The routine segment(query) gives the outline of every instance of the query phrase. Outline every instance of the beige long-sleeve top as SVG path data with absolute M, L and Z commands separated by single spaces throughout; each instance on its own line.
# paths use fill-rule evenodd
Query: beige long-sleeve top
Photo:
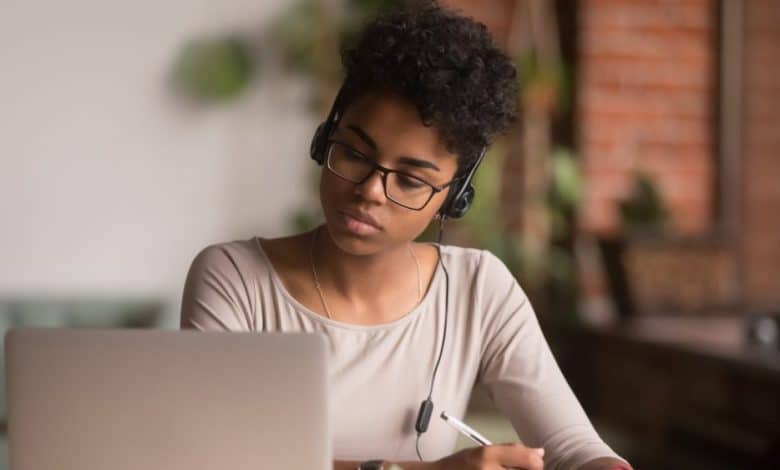
M 445 313 L 445 275 L 438 265 L 426 295 L 414 309 L 393 322 L 365 327 L 332 320 L 309 310 L 288 293 L 257 238 L 211 245 L 195 256 L 184 287 L 181 317 L 181 327 L 212 331 L 320 332 L 329 344 L 330 406 L 334 458 L 348 460 L 379 459 L 416 460 L 414 423 L 421 401 L 426 398 L 442 338 Z M 591 459 L 616 455 L 598 436 L 564 378 L 550 350 L 526 295 L 503 263 L 488 251 L 442 245 L 439 252 L 449 274 L 449 314 L 446 342 L 432 398 L 435 405 L 429 429 L 419 441 L 423 457 L 430 461 L 453 453 L 458 433 L 437 417 L 443 411 L 462 419 L 473 387 L 476 382 L 482 383 L 500 411 L 510 420 L 521 440 L 528 446 L 545 448 L 545 469 L 574 469 Z

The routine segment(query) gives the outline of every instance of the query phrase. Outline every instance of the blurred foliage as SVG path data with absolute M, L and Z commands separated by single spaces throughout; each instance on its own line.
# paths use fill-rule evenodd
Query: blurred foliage
M 312 204 L 297 209 L 292 211 L 288 218 L 288 224 L 295 233 L 299 233 L 308 231 L 316 227 L 323 222 L 323 217 L 319 203 L 319 182 L 321 177 L 322 167 L 316 165 L 312 165 L 306 173 L 306 179 L 303 186 L 308 192 L 312 194 L 311 200 Z
M 549 110 L 562 111 L 568 108 L 572 103 L 573 78 L 571 70 L 563 62 L 540 58 L 533 50 L 519 56 L 515 62 L 517 69 L 519 85 L 523 102 Z
M 339 37 L 342 44 L 350 45 L 354 43 L 363 25 L 370 20 L 382 14 L 399 9 L 406 3 L 402 0 L 348 0 L 346 3 L 346 13 L 339 32 Z
M 634 178 L 634 186 L 630 196 L 618 203 L 623 233 L 627 235 L 657 235 L 663 233 L 666 228 L 669 217 L 669 213 L 657 185 L 650 175 L 642 172 L 636 172 Z
M 309 74 L 315 72 L 314 59 L 315 43 L 319 24 L 316 0 L 302 0 L 293 4 L 277 18 L 271 29 L 271 36 L 275 45 L 281 50 L 286 64 L 290 69 L 302 73 Z
M 174 67 L 174 81 L 186 94 L 198 100 L 211 102 L 228 100 L 237 96 L 245 89 L 257 67 L 252 60 L 248 45 L 235 35 L 226 37 L 206 37 L 194 39 L 185 44 L 179 54 Z
M 399 0 L 347 0 L 344 14 L 333 15 L 334 25 L 330 24 L 321 10 L 324 6 L 323 2 L 316 0 L 299 0 L 282 13 L 270 27 L 270 44 L 250 44 L 236 34 L 217 37 L 206 36 L 195 38 L 187 42 L 178 53 L 173 70 L 173 80 L 176 87 L 192 98 L 205 102 L 219 102 L 237 97 L 247 86 L 260 67 L 256 57 L 251 54 L 252 46 L 271 47 L 281 51 L 284 62 L 290 70 L 312 76 L 315 80 L 322 79 L 323 70 L 319 70 L 317 64 L 318 45 L 322 44 L 323 38 L 330 37 L 328 28 L 334 28 L 333 36 L 339 38 L 343 43 L 351 40 L 367 20 L 385 11 L 401 6 L 403 2 Z
M 298 210 L 293 212 L 289 219 L 289 224 L 293 229 L 295 233 L 301 233 L 309 231 L 316 227 L 320 223 L 319 218 L 310 211 L 302 210 Z
M 163 299 L 154 297 L 143 297 L 135 298 L 131 296 L 117 295 L 104 296 L 91 294 L 60 296 L 55 295 L 8 297 L 0 299 L 0 332 L 5 328 L 25 326 L 30 327 L 68 327 L 85 328 L 89 327 L 108 328 L 152 328 L 158 325 L 167 307 L 166 303 Z
M 501 175 L 504 165 L 504 160 L 507 153 L 506 146 L 503 140 L 497 142 L 489 148 L 477 172 L 473 175 L 473 183 L 475 190 L 475 196 L 471 208 L 461 220 L 460 225 L 464 230 L 467 238 L 481 248 L 487 249 L 506 262 L 511 262 L 510 246 L 506 229 L 501 200 Z
M 549 203 L 553 238 L 559 238 L 567 235 L 569 231 L 573 229 L 569 215 L 575 212 L 582 200 L 583 194 L 583 184 L 582 175 L 576 157 L 568 148 L 556 148 L 551 156 L 552 183 L 550 189 Z
M 507 228 L 501 195 L 502 173 L 507 152 L 505 141 L 501 140 L 496 142 L 490 149 L 474 178 L 476 194 L 472 208 L 458 225 L 468 240 L 477 246 L 491 251 L 505 263 L 511 271 L 518 275 L 522 274 L 524 265 L 540 265 L 544 267 L 543 275 L 557 281 L 573 282 L 576 272 L 574 260 L 570 253 L 558 246 L 554 246 L 543 252 L 523 245 L 517 235 L 511 233 Z M 553 239 L 560 239 L 568 237 L 574 229 L 572 225 L 573 215 L 582 200 L 583 190 L 582 176 L 576 157 L 570 150 L 563 148 L 556 148 L 551 155 L 552 165 L 551 185 L 547 205 L 553 224 Z M 426 233 L 425 239 L 430 239 L 430 234 Z
M 316 0 L 300 0 L 280 15 L 272 27 L 271 33 L 274 44 L 281 51 L 285 62 L 292 71 L 309 75 L 316 75 L 318 71 L 316 65 L 317 42 L 323 35 L 322 29 L 328 25 L 323 24 L 322 15 L 319 9 L 321 3 Z M 344 14 L 333 15 L 335 22 L 335 36 L 339 38 L 340 44 L 348 44 L 352 42 L 364 23 L 370 19 L 386 11 L 400 7 L 404 2 L 400 0 L 347 0 Z
M 582 172 L 575 154 L 567 148 L 556 148 L 552 153 L 551 177 L 552 181 L 548 201 L 550 209 L 551 235 L 551 243 L 548 250 L 548 281 L 547 289 L 551 300 L 548 305 L 553 317 L 561 324 L 572 326 L 579 323 L 578 307 L 579 291 L 579 273 L 575 251 L 575 240 L 577 236 L 576 215 L 583 199 L 584 191 L 584 184 Z
M 537 251 L 530 247 L 523 247 L 518 244 L 516 250 L 521 266 L 543 266 L 540 274 L 554 282 L 573 282 L 576 275 L 576 269 L 574 255 L 563 243 L 575 233 L 575 214 L 582 201 L 583 195 L 583 179 L 579 164 L 575 155 L 570 149 L 559 147 L 553 150 L 550 156 L 551 164 L 551 179 L 547 196 L 547 208 L 551 226 L 551 243 L 545 250 Z
M 398 0 L 348 0 L 347 5 L 349 6 L 350 10 L 360 12 L 360 14 L 364 16 L 369 15 L 375 16 L 389 10 L 395 9 L 403 5 L 405 2 Z

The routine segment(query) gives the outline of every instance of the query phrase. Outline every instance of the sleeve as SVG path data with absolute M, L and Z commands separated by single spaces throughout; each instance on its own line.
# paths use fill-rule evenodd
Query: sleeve
M 239 269 L 236 257 L 224 244 L 207 246 L 194 259 L 189 269 L 183 290 L 180 320 L 180 328 L 185 329 L 196 329 L 204 331 L 250 331 L 256 329 L 246 280 Z
M 502 414 L 510 421 L 521 440 L 528 446 L 546 448 L 545 469 L 576 469 L 591 460 L 601 457 L 621 458 L 599 437 L 561 372 L 550 350 L 529 300 L 503 262 L 490 253 L 485 251 L 482 267 L 485 311 L 482 352 L 478 379 Z

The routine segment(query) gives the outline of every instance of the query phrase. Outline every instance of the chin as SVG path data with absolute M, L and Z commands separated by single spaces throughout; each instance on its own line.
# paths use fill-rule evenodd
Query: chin
M 381 231 L 371 236 L 364 236 L 355 234 L 327 220 L 325 226 L 325 231 L 336 246 L 342 251 L 348 254 L 358 256 L 374 254 L 381 251 L 386 247 L 387 243 L 383 236 L 385 234 Z

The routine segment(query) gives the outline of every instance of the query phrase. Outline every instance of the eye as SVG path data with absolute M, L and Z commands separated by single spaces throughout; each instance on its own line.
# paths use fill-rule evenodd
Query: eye
M 345 157 L 350 160 L 355 161 L 366 161 L 367 159 L 364 155 L 353 149 L 348 147 L 344 147 L 343 149 Z
M 422 188 L 426 186 L 424 183 L 417 179 L 406 175 L 401 174 L 397 174 L 397 180 L 400 186 L 404 188 L 413 189 L 417 189 Z
M 348 161 L 364 161 L 367 159 L 361 153 L 354 149 L 344 144 L 335 142 L 332 144 L 334 150 L 338 157 Z

